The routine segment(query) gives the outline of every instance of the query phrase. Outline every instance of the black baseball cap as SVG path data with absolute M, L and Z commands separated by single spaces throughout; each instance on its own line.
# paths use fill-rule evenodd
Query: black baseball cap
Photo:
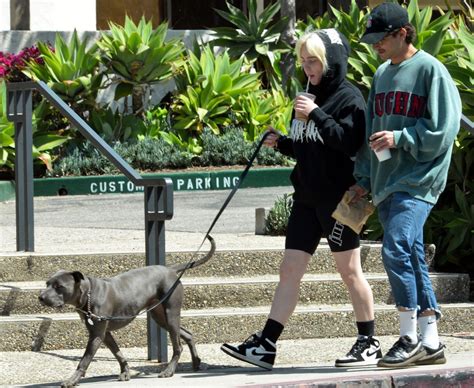
M 405 26 L 409 23 L 408 14 L 405 8 L 396 3 L 383 3 L 373 9 L 369 15 L 367 22 L 366 29 L 361 39 L 361 42 L 369 44 L 374 44 L 383 39 L 387 34 Z

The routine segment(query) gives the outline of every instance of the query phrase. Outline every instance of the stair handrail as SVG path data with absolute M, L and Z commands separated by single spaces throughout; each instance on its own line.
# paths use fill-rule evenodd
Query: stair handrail
M 32 129 L 32 91 L 37 90 L 73 124 L 85 138 L 91 142 L 115 167 L 137 186 L 144 186 L 145 228 L 145 243 L 146 265 L 165 265 L 165 221 L 171 219 L 173 215 L 173 184 L 171 178 L 153 178 L 143 177 L 136 171 L 67 104 L 43 81 L 28 81 L 24 82 L 7 82 L 7 118 L 15 124 L 15 182 L 16 210 L 16 241 L 17 251 L 34 252 L 34 209 L 33 204 L 34 190 L 33 186 Z M 148 314 L 147 322 L 148 342 L 148 358 L 162 362 L 168 362 L 167 347 L 167 334 L 165 330 L 157 326 Z

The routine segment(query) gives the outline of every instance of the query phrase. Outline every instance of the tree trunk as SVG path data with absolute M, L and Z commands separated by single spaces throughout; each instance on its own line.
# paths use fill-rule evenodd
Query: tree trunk
M 30 0 L 10 0 L 10 30 L 30 30 Z
M 140 85 L 136 85 L 133 87 L 132 98 L 132 110 L 134 115 L 138 117 L 143 117 L 144 115 L 144 102 L 143 104 L 144 92 L 143 87 Z
M 282 41 L 283 41 L 292 47 L 294 47 L 296 41 L 295 34 L 296 13 L 295 0 L 280 0 L 281 7 L 280 12 L 283 17 L 288 17 L 288 23 L 285 29 L 282 33 Z M 287 91 L 289 90 L 290 81 L 294 74 L 295 70 L 295 61 L 293 53 L 290 52 L 282 57 L 281 65 L 282 75 L 282 85 L 284 90 Z

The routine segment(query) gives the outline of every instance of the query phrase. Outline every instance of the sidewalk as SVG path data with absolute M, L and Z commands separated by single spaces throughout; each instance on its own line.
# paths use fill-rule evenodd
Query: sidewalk
M 35 197 L 34 202 L 35 254 L 61 253 L 145 252 L 144 211 L 144 197 L 142 192 L 135 194 L 114 194 L 86 196 Z M 267 249 L 284 249 L 284 237 L 255 236 L 255 209 L 261 207 L 271 208 L 278 197 L 292 192 L 292 187 L 270 187 L 272 188 L 240 189 L 222 214 L 211 233 L 215 238 L 218 250 Z M 230 192 L 221 190 L 213 191 L 174 192 L 174 217 L 165 223 L 166 252 L 193 251 L 198 249 L 215 216 Z M 0 254 L 16 254 L 15 201 L 0 202 Z
M 80 383 L 80 387 L 138 387 L 165 386 L 169 388 L 180 387 L 212 387 L 216 388 L 239 387 L 313 387 L 322 386 L 353 387 L 357 386 L 372 387 L 474 387 L 474 333 L 465 333 L 460 335 L 442 336 L 440 340 L 447 345 L 447 361 L 446 365 L 417 366 L 400 369 L 391 369 L 372 367 L 348 368 L 334 368 L 334 359 L 338 357 L 353 344 L 354 338 L 291 340 L 283 340 L 278 342 L 278 354 L 274 370 L 269 372 L 234 359 L 219 351 L 220 344 L 197 344 L 197 350 L 202 362 L 202 370 L 195 372 L 191 371 L 189 349 L 184 349 L 177 372 L 172 378 L 156 380 L 161 367 L 155 362 L 147 361 L 146 348 L 122 348 L 123 355 L 128 358 L 132 376 L 129 382 L 117 382 L 119 368 L 118 364 L 108 349 L 101 348 L 93 359 L 86 376 Z M 61 381 L 69 377 L 75 371 L 84 349 L 39 352 L 0 353 L 0 381 L 15 386 L 49 387 L 60 385 Z M 383 351 L 387 350 L 397 338 L 393 336 L 380 337 Z M 292 361 L 296 353 L 299 361 L 297 365 Z
M 84 387 L 136 387 L 165 385 L 169 387 L 313 387 L 321 386 L 410 387 L 474 387 L 474 325 L 472 332 L 442 335 L 441 339 L 447 346 L 447 364 L 392 370 L 374 367 L 354 369 L 333 368 L 334 360 L 350 349 L 355 338 L 288 340 L 279 341 L 276 365 L 272 372 L 266 372 L 231 358 L 219 350 L 220 344 L 197 344 L 197 349 L 203 363 L 203 369 L 195 373 L 190 370 L 190 358 L 188 349 L 184 349 L 177 372 L 173 378 L 156 381 L 160 366 L 147 360 L 147 350 L 142 348 L 122 348 L 132 370 L 132 379 L 128 382 L 117 382 L 118 364 L 107 349 L 100 349 L 91 364 L 86 376 L 79 384 Z M 31 255 L 115 252 L 144 252 L 143 194 L 108 195 L 93 196 L 35 197 L 35 252 Z M 284 249 L 284 237 L 255 236 L 255 207 L 272 207 L 277 197 L 293 192 L 290 186 L 239 190 L 212 231 L 218 250 Z M 74 372 L 85 349 L 41 352 L 0 352 L 0 385 L 5 386 L 23 386 L 28 383 L 35 387 L 56 386 Z M 166 252 L 195 251 L 199 246 L 208 228 L 228 194 L 225 190 L 201 192 L 176 192 L 174 196 L 174 218 L 166 223 Z M 25 255 L 25 252 L 15 252 L 15 201 L 0 202 L 0 261 L 3 256 Z M 393 336 L 379 337 L 385 352 L 397 338 Z

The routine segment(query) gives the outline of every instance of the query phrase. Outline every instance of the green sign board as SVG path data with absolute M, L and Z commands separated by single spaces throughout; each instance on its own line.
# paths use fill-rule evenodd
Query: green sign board
M 34 196 L 73 195 L 87 195 L 128 193 L 143 192 L 143 186 L 137 186 L 123 175 L 113 175 L 109 176 L 65 177 L 57 178 L 43 178 L 34 180 Z M 173 182 L 173 191 L 194 190 L 222 190 L 231 189 L 236 185 L 243 170 L 224 170 L 220 171 L 202 171 L 204 172 L 145 174 L 142 177 L 157 178 L 170 178 Z M 249 171 L 241 187 L 260 187 L 287 186 L 291 185 L 289 177 L 292 168 L 256 168 Z M 2 182 L 12 186 L 12 182 Z M 0 197 L 0 200 L 11 199 Z

